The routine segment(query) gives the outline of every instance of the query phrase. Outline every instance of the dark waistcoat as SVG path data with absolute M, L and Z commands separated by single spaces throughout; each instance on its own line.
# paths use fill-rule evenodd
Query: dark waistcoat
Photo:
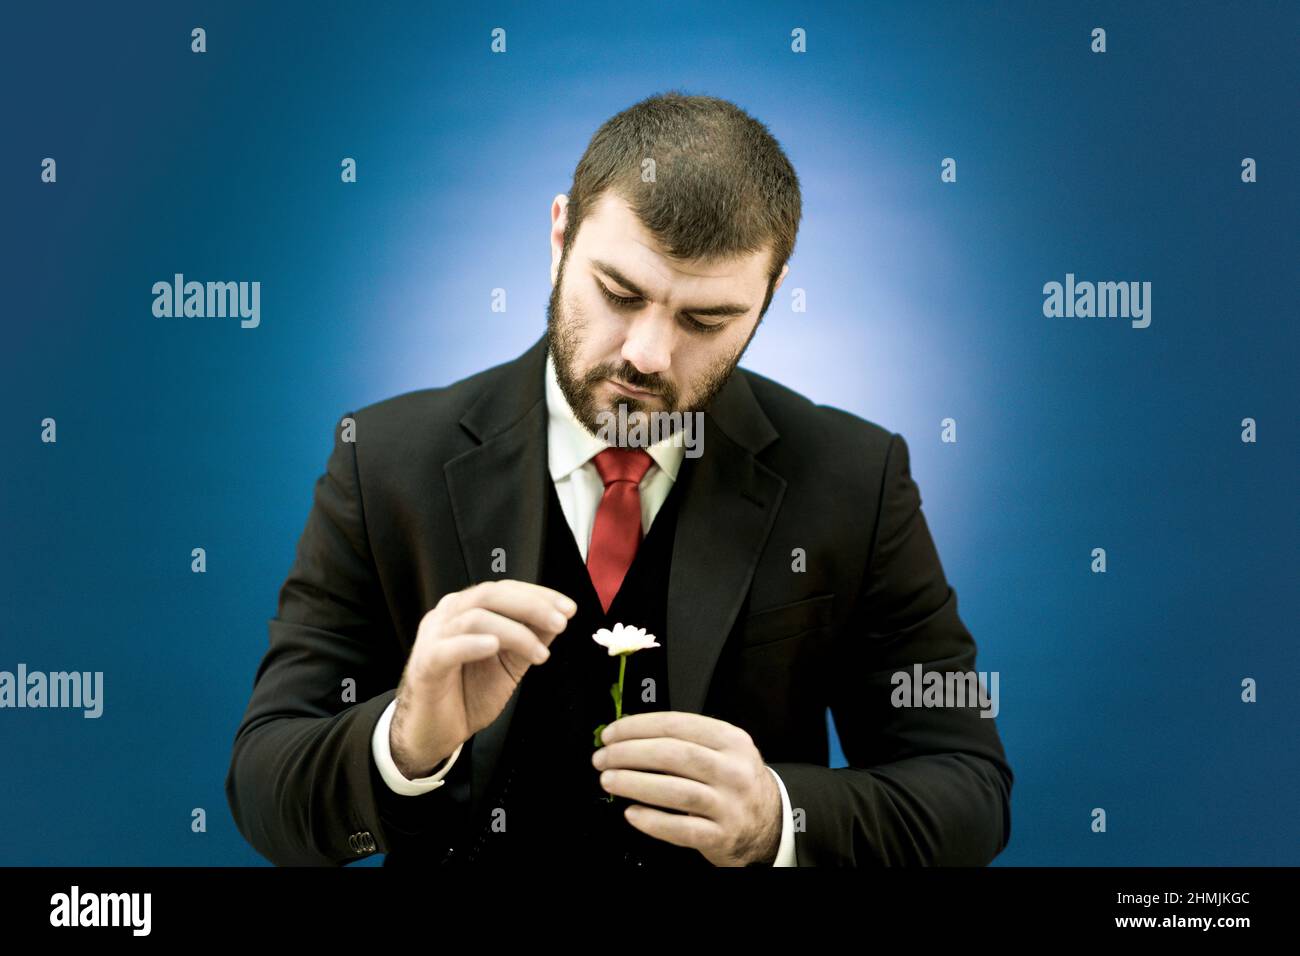
M 666 663 L 671 641 L 666 633 L 666 602 L 679 499 L 691 468 L 685 459 L 678 477 L 644 537 L 608 613 L 604 612 L 550 480 L 540 583 L 574 598 L 579 609 L 550 646 L 552 656 L 543 664 L 530 667 L 520 684 L 519 698 L 482 818 L 471 822 L 474 829 L 464 861 L 470 864 L 492 866 L 710 866 L 700 852 L 650 837 L 626 822 L 623 810 L 634 802 L 618 795 L 610 803 L 591 762 L 596 726 L 614 721 L 615 707 L 610 686 L 618 681 L 619 660 L 590 637 L 597 629 L 618 623 L 645 628 L 662 645 L 627 655 L 623 687 L 623 714 L 671 709 Z

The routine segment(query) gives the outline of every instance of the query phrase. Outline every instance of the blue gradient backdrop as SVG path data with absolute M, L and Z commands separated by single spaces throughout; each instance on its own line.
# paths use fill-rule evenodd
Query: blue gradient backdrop
M 2 864 L 246 864 L 263 862 L 234 829 L 222 788 L 232 741 L 339 415 L 388 395 L 452 381 L 517 355 L 541 333 L 549 287 L 548 208 L 600 121 L 641 98 L 671 88 L 729 98 L 769 125 L 803 180 L 805 216 L 789 274 L 743 364 L 906 436 L 928 520 L 984 669 L 1001 672 L 999 727 L 1015 772 L 1012 842 L 996 864 L 1297 864 L 1296 627 L 1296 304 L 1297 4 L 1020 4 L 687 4 L 462 6 L 184 3 L 11 5 L 3 16 L 4 404 L 0 669 L 105 671 L 105 712 L 0 710 Z M 1070 272 L 1082 279 L 1152 281 L 1152 323 L 1043 317 L 1041 286 Z M 262 323 L 153 317 L 151 285 L 178 272 L 198 280 L 260 280 Z M 191 27 L 207 28 L 208 53 L 189 52 Z M 1240 680 L 1259 680 L 1259 703 L 1240 703 Z M 1108 53 L 1089 52 L 1092 27 L 1108 29 Z M 359 182 L 340 183 L 342 157 L 358 159 Z M 940 183 L 941 158 L 958 159 L 958 183 Z M 507 54 L 489 53 L 490 30 L 507 28 Z M 38 181 L 44 157 L 58 159 L 57 185 Z M 1092 548 L 1108 550 L 1108 573 L 1089 573 Z M 1091 808 L 1107 809 L 1108 833 L 1089 832 Z M 1239 181 L 1244 156 L 1259 161 L 1258 184 Z M 190 573 L 191 548 L 207 549 L 207 574 Z M 957 419 L 959 443 L 940 442 L 940 421 Z M 39 441 L 44 417 L 58 420 L 58 444 Z M 1258 420 L 1259 443 L 1240 441 L 1242 418 Z M 808 30 L 808 53 L 790 52 L 792 28 Z M 508 289 L 508 313 L 491 312 L 491 289 Z M 806 289 L 808 312 L 791 312 L 790 289 Z M 190 832 L 194 807 L 207 810 L 207 833 Z

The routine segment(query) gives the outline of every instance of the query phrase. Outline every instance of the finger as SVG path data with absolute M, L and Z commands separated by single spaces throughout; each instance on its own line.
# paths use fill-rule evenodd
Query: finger
M 648 737 L 672 737 L 693 742 L 715 750 L 733 750 L 743 748 L 750 740 L 749 735 L 742 729 L 725 721 L 695 713 L 672 711 L 655 711 L 624 716 L 608 725 L 602 733 L 602 741 L 607 744 L 617 741 Z
M 499 637 L 502 649 L 516 653 L 524 659 L 536 664 L 543 663 L 550 655 L 547 645 L 554 639 L 555 633 L 543 632 L 544 638 L 531 629 L 518 622 L 483 607 L 471 607 L 450 619 L 445 625 L 444 634 L 494 634 Z
M 601 786 L 609 793 L 642 803 L 713 819 L 720 818 L 722 808 L 718 793 L 714 788 L 699 782 L 669 775 L 626 769 L 602 771 L 600 778 Z
M 439 641 L 430 648 L 425 667 L 425 673 L 443 675 L 450 673 L 457 665 L 462 665 L 489 658 L 500 652 L 500 637 L 494 634 L 478 634 L 471 633 L 453 635 Z
M 674 845 L 697 849 L 703 851 L 718 845 L 724 835 L 722 827 L 714 821 L 697 816 L 672 813 L 637 804 L 626 808 L 623 815 L 629 824 L 649 836 Z
M 481 583 L 456 594 L 454 598 L 453 612 L 458 612 L 474 606 L 483 607 L 541 632 L 558 633 L 566 627 L 569 619 L 576 610 L 576 604 L 568 597 L 555 590 L 530 583 L 506 579 Z
M 496 602 L 503 602 L 506 608 L 513 606 L 524 606 L 535 603 L 546 606 L 547 611 L 553 606 L 567 619 L 577 612 L 577 604 L 572 598 L 560 591 L 541 585 L 513 579 L 501 579 L 482 583 L 477 585 L 490 600 L 486 605 L 501 612 L 501 607 L 496 606 Z
M 633 738 L 606 745 L 593 755 L 593 762 L 598 754 L 602 760 L 598 769 L 632 769 L 665 773 L 715 786 L 726 779 L 727 758 L 723 753 L 690 741 L 666 738 Z

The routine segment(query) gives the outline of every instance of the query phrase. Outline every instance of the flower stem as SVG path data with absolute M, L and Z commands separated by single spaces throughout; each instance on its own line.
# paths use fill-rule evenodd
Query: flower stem
M 627 654 L 620 654 L 619 690 L 618 697 L 616 701 L 616 720 L 621 718 L 622 714 L 622 705 L 624 677 Z

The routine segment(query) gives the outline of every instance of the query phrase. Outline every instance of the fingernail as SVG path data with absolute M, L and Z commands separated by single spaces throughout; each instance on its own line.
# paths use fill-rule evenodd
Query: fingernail
M 550 653 L 549 649 L 541 646 L 534 655 L 534 662 L 540 664 L 549 659 Z
M 557 608 L 565 615 L 571 614 L 576 611 L 576 603 L 567 597 L 557 598 L 555 603 Z
M 559 614 L 555 614 L 551 616 L 550 621 L 553 629 L 558 630 L 564 629 L 567 625 L 567 618 Z

